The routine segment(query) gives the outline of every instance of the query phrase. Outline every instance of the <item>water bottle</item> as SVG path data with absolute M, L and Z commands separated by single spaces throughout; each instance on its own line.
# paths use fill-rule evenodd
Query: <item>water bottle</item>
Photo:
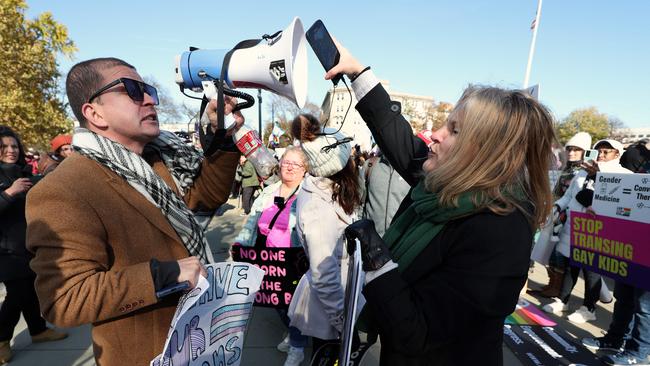
M 235 133 L 233 137 L 237 147 L 248 160 L 250 160 L 259 176 L 266 178 L 270 176 L 274 167 L 278 163 L 271 152 L 264 146 L 256 131 L 243 124 Z

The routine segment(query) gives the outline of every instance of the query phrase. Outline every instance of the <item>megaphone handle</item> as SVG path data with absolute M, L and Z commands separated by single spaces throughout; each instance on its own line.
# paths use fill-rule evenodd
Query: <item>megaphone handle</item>
M 232 112 L 251 107 L 255 104 L 255 98 L 252 96 L 246 93 L 225 88 L 223 90 L 223 94 L 234 97 L 246 100 L 238 103 L 233 110 Z
M 217 120 L 218 129 L 224 129 L 224 106 L 223 95 L 227 89 L 224 86 L 225 82 L 224 82 L 232 54 L 236 49 L 248 48 L 252 47 L 262 40 L 256 39 L 254 40 L 247 40 L 239 42 L 235 47 L 226 53 L 222 62 L 221 74 L 219 80 L 219 85 L 217 89 L 217 114 L 218 122 Z M 247 103 L 243 101 L 243 105 L 238 104 L 236 110 L 243 108 L 249 103 L 252 102 L 249 106 L 254 105 L 254 98 Z

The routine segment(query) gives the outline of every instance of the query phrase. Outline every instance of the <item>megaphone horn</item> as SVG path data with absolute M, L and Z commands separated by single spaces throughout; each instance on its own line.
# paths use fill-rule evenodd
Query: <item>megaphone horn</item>
M 288 27 L 272 36 L 267 36 L 256 45 L 248 48 L 236 49 L 232 53 L 224 81 L 230 88 L 249 88 L 264 89 L 283 96 L 291 100 L 301 109 L 305 104 L 307 92 L 307 57 L 305 33 L 300 19 L 296 17 Z M 186 52 L 176 58 L 176 81 L 181 87 L 199 91 L 205 91 L 207 81 L 213 81 L 220 77 L 224 56 L 231 50 L 215 50 L 200 49 Z

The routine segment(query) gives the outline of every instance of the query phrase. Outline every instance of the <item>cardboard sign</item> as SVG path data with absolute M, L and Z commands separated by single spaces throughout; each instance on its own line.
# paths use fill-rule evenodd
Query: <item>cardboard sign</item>
M 210 366 L 228 365 L 237 366 L 241 361 L 244 334 L 249 320 L 252 314 L 252 305 L 254 297 L 262 281 L 263 271 L 247 263 L 231 262 L 223 262 L 206 266 L 207 278 L 201 277 L 196 287 L 180 298 L 162 353 L 151 361 L 150 366 L 187 366 L 191 365 Z
M 565 224 L 571 225 L 571 254 L 570 261 L 572 265 L 579 266 L 633 286 L 650 290 L 650 224 L 599 215 L 594 216 L 583 213 L 570 211 L 570 221 Z
M 309 263 L 302 247 L 290 248 L 259 248 L 240 246 L 233 246 L 233 256 L 234 260 L 250 263 L 264 271 L 265 275 L 261 285 L 260 289 L 255 296 L 255 306 L 278 308 L 281 309 L 288 309 L 293 294 L 301 277 L 309 267 Z
M 650 224 L 650 174 L 628 174 L 602 173 L 598 172 L 594 185 L 594 193 L 592 207 L 597 214 L 610 217 Z

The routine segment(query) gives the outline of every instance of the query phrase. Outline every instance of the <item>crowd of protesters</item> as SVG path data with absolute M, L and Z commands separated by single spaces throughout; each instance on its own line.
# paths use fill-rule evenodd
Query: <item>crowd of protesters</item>
M 650 166 L 650 144 L 647 139 L 635 142 L 625 149 L 621 142 L 613 139 L 602 139 L 591 145 L 591 136 L 585 132 L 579 132 L 565 143 L 566 162 L 557 181 L 553 192 L 555 200 L 552 213 L 548 218 L 535 245 L 550 248 L 548 259 L 543 257 L 542 262 L 548 262 L 549 283 L 541 289 L 528 291 L 544 297 L 549 297 L 554 300 L 541 308 L 546 312 L 561 316 L 570 311 L 569 298 L 580 273 L 583 275 L 585 286 L 583 304 L 576 310 L 566 316 L 569 321 L 578 324 L 596 320 L 596 304 L 599 300 L 603 302 L 611 302 L 611 295 L 600 275 L 592 271 L 569 264 L 571 238 L 569 225 L 571 212 L 577 212 L 597 214 L 592 207 L 596 172 L 629 174 L 634 173 L 648 173 Z M 601 359 L 607 365 L 649 365 L 648 356 L 650 352 L 650 296 L 647 290 L 616 281 L 614 291 L 615 302 L 611 323 L 607 332 L 604 336 L 596 338 L 586 338 L 582 340 L 583 345 L 593 350 L 605 352 Z M 586 152 L 590 149 L 597 150 L 597 157 L 592 160 L 586 158 Z
M 74 135 L 53 136 L 49 152 L 41 153 L 22 147 L 18 132 L 0 125 L 0 279 L 8 290 L 0 311 L 0 365 L 12 359 L 10 342 L 21 312 L 25 318 L 33 343 L 65 339 L 66 333 L 47 327 L 46 320 L 63 327 L 92 323 L 96 363 L 103 365 L 144 364 L 160 353 L 179 295 L 156 299 L 156 290 L 187 280 L 193 287 L 213 258 L 204 231 L 215 210 L 231 196 L 242 196 L 245 223 L 234 244 L 259 248 L 303 248 L 309 266 L 299 279 L 288 310 L 277 310 L 289 333 L 277 347 L 288 354 L 284 366 L 300 365 L 310 338 L 314 350 L 341 337 L 348 256 L 346 239 L 359 239 L 364 276 L 354 343 L 359 344 L 358 331 L 366 332 L 369 343 L 381 339 L 381 365 L 501 365 L 504 318 L 513 311 L 527 277 L 531 243 L 538 228 L 541 233 L 536 245 L 550 246 L 548 264 L 549 284 L 533 293 L 554 299 L 542 309 L 560 316 L 569 311 L 568 301 L 581 272 L 585 279 L 584 305 L 567 315 L 574 324 L 594 321 L 597 301 L 612 301 L 600 275 L 569 264 L 570 212 L 595 213 L 591 205 L 596 172 L 647 173 L 650 169 L 649 142 L 642 141 L 625 148 L 615 139 L 602 139 L 592 145 L 592 136 L 582 131 L 566 142 L 562 168 L 554 156 L 553 118 L 544 105 L 522 91 L 473 86 L 466 89 L 442 127 L 423 136 L 414 136 L 410 126 L 369 67 L 365 67 L 340 45 L 341 60 L 325 77 L 346 74 L 359 102 L 356 107 L 372 133 L 378 147 L 370 154 L 353 145 L 353 140 L 307 113 L 296 116 L 290 128 L 295 144 L 285 150 L 272 177 L 259 177 L 252 163 L 240 155 L 230 136 L 244 121 L 231 98 L 225 100 L 225 113 L 235 115 L 236 125 L 226 132 L 218 131 L 215 100 L 206 107 L 211 137 L 203 152 L 188 145 L 174 135 L 160 130 L 155 110 L 158 100 L 157 89 L 143 82 L 135 68 L 122 60 L 111 58 L 88 60 L 73 66 L 65 85 L 71 106 L 80 124 Z M 606 364 L 645 364 L 650 348 L 650 297 L 646 290 L 616 282 L 614 314 L 606 336 L 581 340 L 587 348 L 613 351 L 602 358 Z M 549 184 L 548 169 L 561 171 L 553 190 Z M 599 151 L 594 161 L 585 160 L 586 150 Z M 129 337 L 128 346 L 119 342 L 119 337 Z

